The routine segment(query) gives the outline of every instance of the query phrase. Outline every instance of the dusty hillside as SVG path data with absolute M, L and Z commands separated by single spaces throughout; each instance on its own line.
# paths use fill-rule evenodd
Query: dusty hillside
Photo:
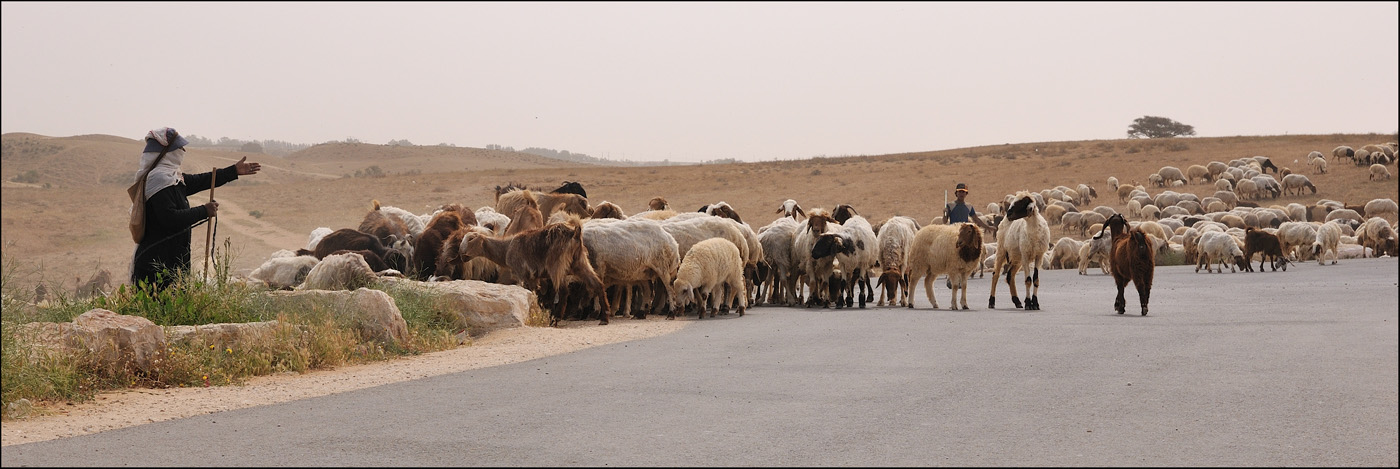
M 690 211 L 710 202 L 727 201 L 755 228 L 772 221 L 780 202 L 791 197 L 808 208 L 850 203 L 874 223 L 893 215 L 910 215 L 924 223 L 938 215 L 946 193 L 959 181 L 971 185 L 970 201 L 979 209 L 1013 192 L 1087 183 L 1101 192 L 1095 204 L 1124 208 L 1106 189 L 1106 177 L 1141 182 L 1163 165 L 1179 167 L 1257 155 L 1269 156 L 1277 164 L 1308 175 L 1320 190 L 1316 195 L 1286 196 L 1264 204 L 1311 203 L 1324 198 L 1359 204 L 1374 198 L 1400 199 L 1397 181 L 1368 182 L 1365 169 L 1334 161 L 1328 174 L 1314 174 L 1301 160 L 1310 151 L 1394 141 L 1395 135 L 1364 134 L 1025 143 L 905 154 L 698 166 L 642 167 L 582 166 L 530 155 L 448 147 L 395 147 L 361 144 L 321 145 L 284 158 L 228 152 L 192 150 L 184 166 L 189 169 L 227 165 L 245 155 L 263 164 L 264 172 L 217 189 L 225 208 L 217 228 L 216 245 L 232 244 L 236 271 L 246 273 L 261 263 L 273 250 L 303 247 L 308 233 L 317 227 L 354 228 L 374 200 L 422 214 L 448 202 L 477 207 L 493 204 L 495 186 L 516 183 L 551 189 L 566 180 L 582 182 L 592 201 L 612 201 L 630 214 L 644 210 L 652 196 L 667 197 L 674 209 Z M 133 246 L 124 228 L 128 205 L 123 191 L 131 178 L 139 141 L 108 136 L 51 137 L 14 133 L 3 135 L 3 244 L 6 261 L 18 264 L 13 281 L 26 286 L 42 280 L 68 290 L 103 267 L 124 278 Z M 390 174 L 384 177 L 345 177 L 376 162 Z M 201 264 L 206 227 L 200 226 L 194 236 L 196 265 Z M 9 182 L 31 169 L 39 174 L 35 185 Z M 1212 186 L 1195 185 L 1174 189 L 1207 196 L 1215 191 Z M 402 170 L 406 168 L 451 168 L 454 162 L 462 169 L 444 172 Z M 207 192 L 191 198 L 195 204 L 207 201 Z

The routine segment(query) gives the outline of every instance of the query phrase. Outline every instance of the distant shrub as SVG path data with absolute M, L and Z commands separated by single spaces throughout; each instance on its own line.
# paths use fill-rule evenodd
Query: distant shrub
M 253 210 L 249 212 L 249 215 L 259 219 L 264 215 L 264 212 L 260 210 Z
M 1168 151 L 1177 152 L 1189 150 L 1189 147 L 1186 143 L 1177 141 L 1179 142 L 1173 142 L 1167 146 Z
M 15 176 L 11 181 L 22 183 L 33 184 L 38 182 L 39 175 L 36 170 L 29 170 L 22 174 Z
M 821 170 L 819 169 L 813 169 L 810 174 L 810 175 L 814 176 L 818 176 L 822 174 Z

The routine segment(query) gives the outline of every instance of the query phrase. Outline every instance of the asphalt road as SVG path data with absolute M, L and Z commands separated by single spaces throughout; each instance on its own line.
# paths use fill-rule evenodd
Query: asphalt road
M 996 310 L 985 309 L 989 277 L 971 282 L 972 311 L 930 310 L 920 288 L 918 308 L 812 309 L 763 307 L 704 321 L 667 336 L 597 347 L 565 355 L 314 398 L 3 448 L 3 466 L 113 466 L 1100 466 L 1397 466 L 1397 296 L 1397 259 L 1344 260 L 1338 265 L 1297 264 L 1285 272 L 1204 274 L 1183 266 L 1158 268 L 1149 316 L 1139 316 L 1135 291 L 1128 292 L 1129 314 L 1113 314 L 1113 280 L 1093 269 L 1088 277 L 1071 270 L 1042 272 L 1039 312 L 1013 310 L 1003 283 Z M 939 280 L 936 292 L 945 309 L 949 293 Z

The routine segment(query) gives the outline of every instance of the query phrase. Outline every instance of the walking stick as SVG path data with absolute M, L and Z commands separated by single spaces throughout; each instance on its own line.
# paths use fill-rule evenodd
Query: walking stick
M 209 269 L 209 259 L 212 253 L 212 229 L 213 223 L 216 223 L 217 215 L 206 225 L 206 245 L 204 263 L 204 274 L 207 280 L 209 276 L 208 267 Z M 218 168 L 216 166 L 211 173 L 211 185 L 209 199 L 211 203 L 214 201 L 214 190 L 216 186 L 217 172 Z

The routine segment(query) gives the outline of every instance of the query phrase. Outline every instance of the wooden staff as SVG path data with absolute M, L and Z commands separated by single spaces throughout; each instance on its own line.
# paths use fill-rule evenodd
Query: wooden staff
M 204 274 L 207 280 L 209 276 L 208 270 L 209 266 L 209 261 L 212 251 L 212 227 L 215 220 L 211 219 L 206 225 L 206 245 L 204 263 Z M 216 166 L 211 172 L 211 185 L 209 199 L 211 203 L 214 201 L 214 190 L 216 186 L 217 172 L 218 168 Z M 213 216 L 216 220 L 217 215 Z

